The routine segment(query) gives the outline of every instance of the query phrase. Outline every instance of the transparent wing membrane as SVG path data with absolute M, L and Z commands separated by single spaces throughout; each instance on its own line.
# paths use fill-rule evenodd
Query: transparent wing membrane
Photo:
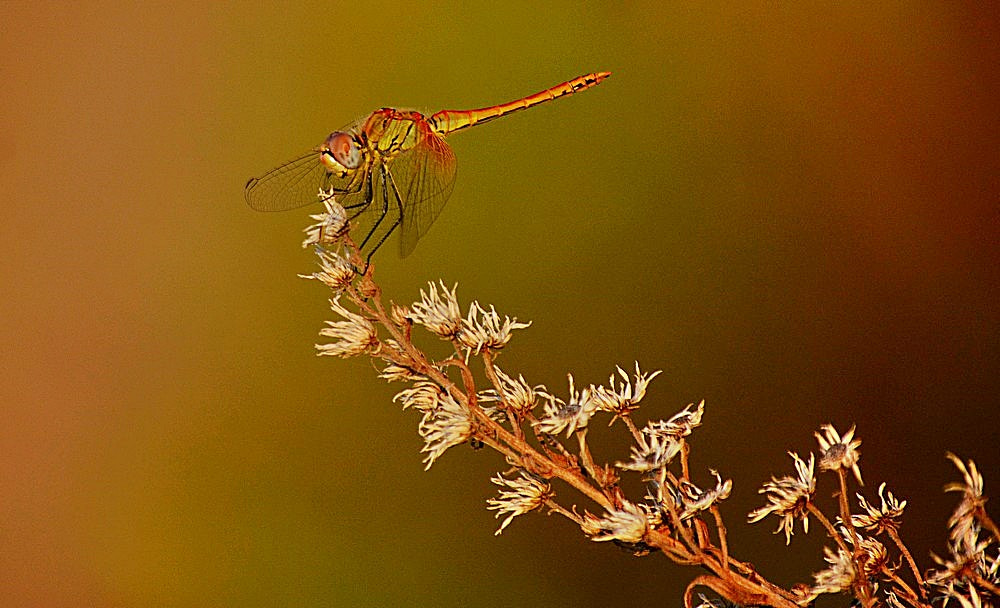
M 337 192 L 344 194 L 360 191 L 363 185 L 358 173 L 345 178 L 341 178 L 329 173 L 320 160 L 320 150 L 317 148 L 275 168 L 261 176 L 248 181 L 245 190 L 245 197 L 248 204 L 252 209 L 265 212 L 290 210 L 318 202 L 318 189 L 328 190 L 332 188 Z M 341 131 L 354 133 L 359 127 L 361 121 L 356 121 L 340 129 Z
M 315 203 L 319 189 L 333 189 L 338 193 L 337 200 L 347 210 L 356 243 L 370 255 L 401 225 L 400 255 L 405 257 L 411 253 L 419 240 L 430 228 L 440 213 L 453 190 L 456 171 L 455 156 L 445 141 L 428 129 L 423 129 L 423 136 L 418 145 L 387 162 L 379 158 L 348 178 L 339 178 L 328 172 L 319 159 L 319 152 L 314 151 L 290 161 L 247 183 L 245 194 L 250 207 L 259 211 L 284 211 Z
M 400 255 L 406 258 L 414 249 L 419 239 L 426 234 L 444 207 L 453 190 L 456 173 L 456 158 L 444 139 L 427 129 L 422 141 L 413 149 L 393 160 L 389 167 L 393 181 L 404 204 L 400 245 Z
M 272 170 L 260 177 L 249 180 L 246 186 L 245 195 L 248 206 L 259 211 L 281 211 L 293 209 L 317 202 L 317 193 L 321 187 L 328 188 L 332 185 L 330 175 L 319 161 L 319 152 L 310 152 Z

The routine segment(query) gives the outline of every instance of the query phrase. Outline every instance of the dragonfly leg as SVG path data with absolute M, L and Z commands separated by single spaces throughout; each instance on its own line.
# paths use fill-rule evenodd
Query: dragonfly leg
M 389 200 L 389 192 L 391 191 L 398 213 L 394 222 L 376 244 L 369 253 L 366 260 L 366 268 L 374 254 L 401 223 L 404 215 L 402 200 L 391 174 L 383 164 L 381 169 L 383 174 L 383 185 L 385 189 L 383 219 L 387 212 L 387 208 Z
M 388 201 L 383 191 L 381 203 L 381 209 L 376 211 L 378 214 L 378 218 L 369 230 L 359 246 L 359 251 L 364 249 L 369 241 L 375 233 L 382 222 L 385 218 L 388 212 Z M 384 169 L 383 171 L 383 180 L 384 178 Z M 381 244 L 381 239 L 378 243 Z M 372 256 L 369 253 L 369 258 Z
M 373 202 L 374 194 L 374 189 L 371 182 L 370 168 L 364 179 L 360 181 L 359 186 L 349 193 L 361 192 L 364 188 L 364 195 L 359 201 L 354 203 L 344 204 L 343 208 L 349 213 L 347 218 L 349 227 L 355 227 L 355 221 L 367 211 Z M 366 264 L 364 269 L 360 269 L 352 264 L 353 270 L 358 274 L 364 274 L 367 270 L 368 265 Z M 359 254 L 364 244 L 363 242 L 361 246 L 355 246 Z

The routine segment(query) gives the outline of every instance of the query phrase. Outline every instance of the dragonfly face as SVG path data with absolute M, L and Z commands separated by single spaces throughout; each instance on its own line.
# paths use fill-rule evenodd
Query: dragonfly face
M 320 160 L 328 172 L 336 175 L 341 178 L 345 178 L 362 165 L 365 158 L 365 149 L 357 137 L 351 133 L 340 131 L 334 131 L 325 141 L 320 150 L 321 154 Z

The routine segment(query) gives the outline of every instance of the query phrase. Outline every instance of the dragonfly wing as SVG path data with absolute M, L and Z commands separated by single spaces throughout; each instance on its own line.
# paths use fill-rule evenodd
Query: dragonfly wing
M 320 160 L 320 152 L 317 148 L 273 169 L 262 176 L 248 180 L 245 189 L 246 201 L 251 208 L 260 211 L 283 211 L 298 208 L 318 201 L 318 193 L 320 188 L 343 194 L 355 192 L 364 184 L 359 178 L 360 172 L 342 178 L 328 172 Z M 356 121 L 340 129 L 345 132 L 356 133 L 362 121 Z
M 320 188 L 329 188 L 333 183 L 332 177 L 321 163 L 317 152 L 310 152 L 275 168 L 260 177 L 254 178 L 248 181 L 245 190 L 246 201 L 251 208 L 260 211 L 282 211 L 296 208 L 317 202 L 317 195 Z
M 420 143 L 412 149 L 393 160 L 390 167 L 392 181 L 398 191 L 403 203 L 403 213 L 399 255 L 406 257 L 413 251 L 417 242 L 430 228 L 439 215 L 453 190 L 456 173 L 456 160 L 453 152 L 446 142 L 435 133 L 428 131 Z

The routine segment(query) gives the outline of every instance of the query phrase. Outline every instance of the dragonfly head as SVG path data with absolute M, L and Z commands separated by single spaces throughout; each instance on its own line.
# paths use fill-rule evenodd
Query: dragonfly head
M 336 131 L 330 134 L 320 149 L 322 163 L 330 172 L 345 176 L 360 166 L 363 159 L 363 150 L 357 138 L 349 132 Z

